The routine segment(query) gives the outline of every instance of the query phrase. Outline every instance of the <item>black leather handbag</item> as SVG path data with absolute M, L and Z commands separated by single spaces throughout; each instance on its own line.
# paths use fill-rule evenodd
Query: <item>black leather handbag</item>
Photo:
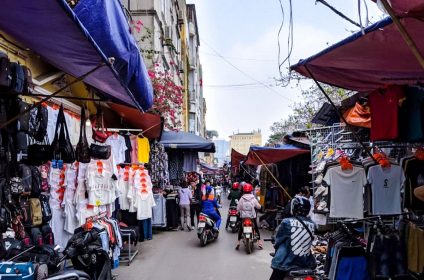
M 111 154 L 111 146 L 109 145 L 102 145 L 94 144 L 94 143 L 90 145 L 90 152 L 91 158 L 96 159 L 101 159 L 105 160 L 110 158 Z
M 71 143 L 66 123 L 63 106 L 61 106 L 58 115 L 54 139 L 51 145 L 53 154 L 53 159 L 58 160 L 63 160 L 64 163 L 73 163 L 76 159 L 75 155 L 75 151 Z
M 87 140 L 86 133 L 86 121 L 85 110 L 83 106 L 82 108 L 81 115 L 81 119 L 80 132 L 79 141 L 76 147 L 76 159 L 78 162 L 85 163 L 89 163 L 91 159 L 90 154 L 90 148 Z
M 34 165 L 38 166 L 48 162 L 49 161 L 53 159 L 53 156 L 52 147 L 48 142 L 47 135 L 44 140 L 43 143 L 38 143 L 32 144 L 28 146 L 27 157 L 27 161 L 30 165 Z

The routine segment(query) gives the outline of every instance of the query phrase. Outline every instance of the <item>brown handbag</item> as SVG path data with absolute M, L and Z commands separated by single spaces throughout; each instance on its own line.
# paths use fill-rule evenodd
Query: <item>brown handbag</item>
M 90 154 L 90 150 L 86 135 L 86 115 L 84 106 L 83 105 L 81 112 L 81 117 L 80 134 L 79 141 L 76 147 L 76 159 L 78 162 L 85 163 L 89 163 L 91 159 Z
M 95 118 L 92 122 L 93 134 L 92 133 L 93 140 L 98 142 L 103 143 L 106 141 L 109 136 L 107 129 L 105 129 L 103 116 L 103 112 L 99 109 L 97 114 Z

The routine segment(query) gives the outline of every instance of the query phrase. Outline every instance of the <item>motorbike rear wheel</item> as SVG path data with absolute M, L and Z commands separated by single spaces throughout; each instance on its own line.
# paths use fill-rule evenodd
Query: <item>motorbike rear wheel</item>
M 246 239 L 245 244 L 246 253 L 249 254 L 251 254 L 253 250 L 253 240 L 249 238 L 250 239 Z
M 236 225 L 235 227 L 232 227 L 231 231 L 233 232 L 231 233 L 235 233 L 238 232 L 238 228 Z
M 207 238 L 208 240 L 206 232 L 202 232 L 202 234 L 200 236 L 200 245 L 201 247 L 205 247 L 207 243 Z

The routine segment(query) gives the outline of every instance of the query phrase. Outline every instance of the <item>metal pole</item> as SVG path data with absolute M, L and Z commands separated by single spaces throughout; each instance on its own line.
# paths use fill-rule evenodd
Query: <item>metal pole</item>
M 382 3 L 385 9 L 389 14 L 402 37 L 416 58 L 423 69 L 424 69 L 424 58 L 422 54 L 420 52 L 417 46 L 410 35 L 395 14 L 389 3 L 385 0 L 381 0 Z
M 44 102 L 45 102 L 54 97 L 67 88 L 76 83 L 83 80 L 88 76 L 93 73 L 100 68 L 106 65 L 106 64 L 102 62 L 97 66 L 91 70 L 84 74 L 65 86 L 59 89 L 50 95 L 35 103 L 30 106 L 25 110 L 12 118 L 4 123 L 0 125 L 0 129 L 1 129 L 7 126 L 18 119 L 20 116 L 27 113 L 36 107 Z
M 347 126 L 350 126 L 347 122 L 343 115 L 344 114 L 341 114 L 336 106 L 324 89 L 316 79 L 312 73 L 309 69 L 307 65 L 305 65 L 305 67 L 310 76 L 324 95 L 331 105 L 335 110 L 337 114 L 341 119 Z M 378 163 L 377 161 L 374 157 L 367 146 L 363 143 L 356 131 L 352 130 L 352 133 L 361 146 L 366 152 L 373 160 L 377 165 Z

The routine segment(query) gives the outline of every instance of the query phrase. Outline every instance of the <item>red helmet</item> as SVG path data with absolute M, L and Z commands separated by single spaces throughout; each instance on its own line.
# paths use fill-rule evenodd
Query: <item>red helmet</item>
M 247 183 L 245 184 L 244 184 L 243 188 L 243 192 L 247 193 L 251 193 L 253 190 L 253 186 L 251 184 Z
M 232 189 L 237 190 L 235 189 L 239 189 L 240 185 L 239 182 L 235 182 L 234 184 L 233 182 Z

